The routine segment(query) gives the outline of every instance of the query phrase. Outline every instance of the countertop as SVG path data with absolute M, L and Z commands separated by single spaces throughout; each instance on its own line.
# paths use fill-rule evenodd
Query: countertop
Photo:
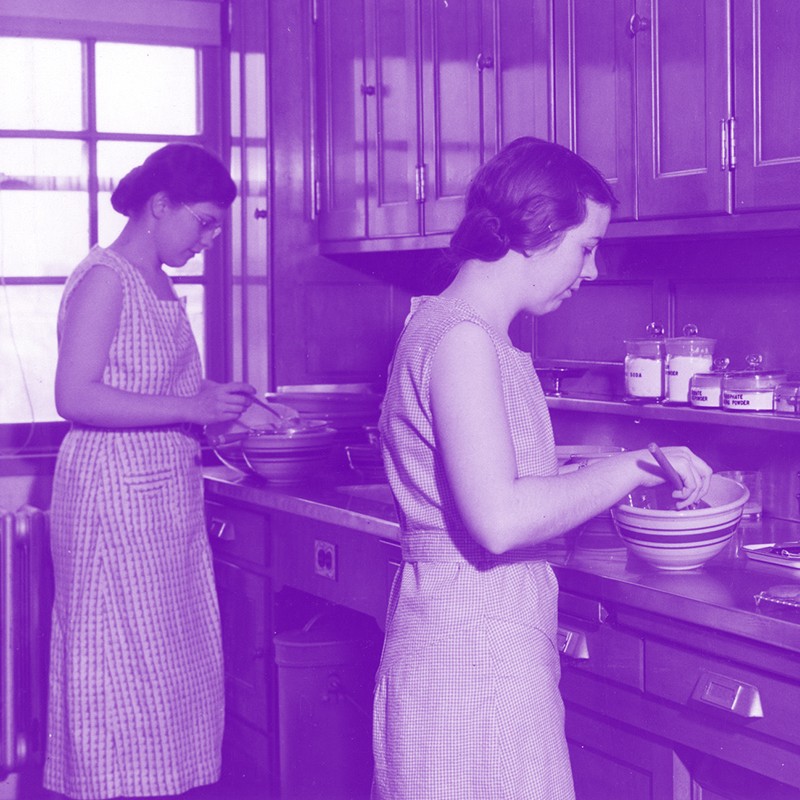
M 760 592 L 774 586 L 791 584 L 800 586 L 800 569 L 760 563 L 747 558 L 740 548 L 744 544 L 800 540 L 800 523 L 776 519 L 742 523 L 728 548 L 699 569 L 685 572 L 668 572 L 655 569 L 628 552 L 609 523 L 597 518 L 591 525 L 552 540 L 547 557 L 556 572 L 562 590 L 602 598 L 605 602 L 628 606 L 800 653 L 800 611 L 792 619 L 761 611 L 753 598 Z M 283 511 L 392 540 L 399 540 L 399 526 L 387 485 L 358 483 L 351 472 L 333 472 L 308 485 L 272 486 L 257 478 L 244 476 L 225 467 L 209 467 L 205 472 L 207 498 L 219 501 L 229 500 L 268 510 Z

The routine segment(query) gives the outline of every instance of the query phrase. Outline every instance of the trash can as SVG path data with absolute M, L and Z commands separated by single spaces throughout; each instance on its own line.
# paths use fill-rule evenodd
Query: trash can
M 362 800 L 369 797 L 373 766 L 371 737 L 372 729 L 372 695 L 383 635 L 372 618 L 341 608 L 325 610 L 311 618 L 303 628 L 278 634 L 274 638 L 277 673 L 281 800 Z

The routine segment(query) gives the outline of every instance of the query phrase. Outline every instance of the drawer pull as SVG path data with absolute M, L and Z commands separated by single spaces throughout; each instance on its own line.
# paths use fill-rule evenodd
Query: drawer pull
M 759 691 L 757 687 L 720 674 L 704 671 L 697 682 L 691 696 L 693 700 L 730 712 L 738 716 L 750 719 L 763 718 L 764 715 Z
M 586 635 L 582 632 L 559 627 L 557 630 L 557 644 L 559 652 L 563 655 L 573 660 L 580 661 L 584 661 L 589 659 L 588 641 Z
M 234 541 L 236 537 L 233 525 L 229 522 L 216 518 L 212 518 L 210 524 L 210 536 L 212 539 L 216 539 L 224 541 Z

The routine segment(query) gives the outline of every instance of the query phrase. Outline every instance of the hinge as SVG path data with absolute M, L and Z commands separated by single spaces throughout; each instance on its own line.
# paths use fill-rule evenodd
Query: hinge
M 419 165 L 415 168 L 415 197 L 417 202 L 421 203 L 425 202 L 425 164 Z
M 723 171 L 734 170 L 736 166 L 735 139 L 735 117 L 731 117 L 721 120 L 721 160 L 720 164 Z
M 313 214 L 313 218 L 316 219 L 320 212 L 321 204 L 321 185 L 319 179 L 313 181 L 313 200 L 312 204 Z

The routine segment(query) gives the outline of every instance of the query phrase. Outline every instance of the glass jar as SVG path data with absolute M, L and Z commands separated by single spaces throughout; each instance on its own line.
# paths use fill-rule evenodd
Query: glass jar
M 665 366 L 666 382 L 666 400 L 672 403 L 689 403 L 689 383 L 692 376 L 698 373 L 707 373 L 711 371 L 713 363 L 713 356 L 716 340 L 708 338 L 696 336 L 697 328 L 689 324 L 683 328 L 685 336 L 665 339 L 666 362 Z
M 773 411 L 775 389 L 778 385 L 786 381 L 787 374 L 783 371 L 758 370 L 760 371 L 738 371 L 725 374 L 722 383 L 722 408 L 731 411 Z
M 800 415 L 800 380 L 790 380 L 780 383 L 775 387 L 773 408 L 776 413 L 792 415 Z
M 624 365 L 625 383 L 625 390 L 628 399 L 659 401 L 664 397 L 664 339 L 649 338 L 625 340 L 626 354 Z
M 721 408 L 721 387 L 723 375 L 729 364 L 729 358 L 714 359 L 714 368 L 712 372 L 698 373 L 691 376 L 689 383 L 689 402 L 693 407 L 708 408 Z

